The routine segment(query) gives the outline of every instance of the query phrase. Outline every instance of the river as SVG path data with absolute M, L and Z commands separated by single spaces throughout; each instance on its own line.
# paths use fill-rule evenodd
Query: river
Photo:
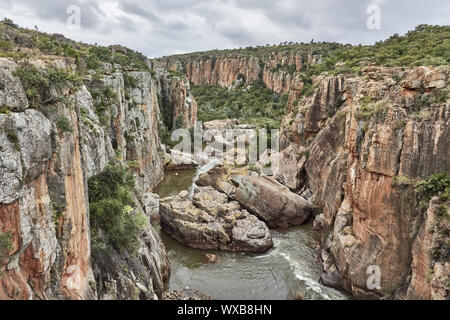
M 275 247 L 264 254 L 234 253 L 191 249 L 174 240 L 160 230 L 159 226 L 155 225 L 165 245 L 171 264 L 171 275 L 166 285 L 167 291 L 178 290 L 188 287 L 202 292 L 216 299 L 282 300 L 291 299 L 301 293 L 304 299 L 349 299 L 344 293 L 320 284 L 321 267 L 315 246 L 318 242 L 318 234 L 313 229 L 311 223 L 298 227 L 292 228 L 285 232 L 271 231 Z M 167 172 L 164 180 L 154 191 L 162 198 L 174 195 L 183 190 L 193 190 L 193 183 L 201 172 L 208 171 L 211 165 L 199 169 Z M 207 264 L 205 256 L 206 252 L 218 255 L 221 260 L 216 264 Z

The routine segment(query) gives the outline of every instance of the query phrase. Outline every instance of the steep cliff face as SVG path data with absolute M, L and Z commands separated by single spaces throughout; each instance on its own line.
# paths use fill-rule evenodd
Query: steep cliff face
M 252 57 L 216 57 L 203 60 L 188 61 L 186 64 L 186 74 L 193 85 L 218 85 L 222 87 L 228 87 L 241 76 L 248 83 L 258 80 L 262 71 L 259 59 Z
M 139 208 L 145 193 L 158 184 L 163 177 L 163 169 L 162 150 L 158 133 L 158 129 L 161 118 L 158 102 L 158 82 L 149 72 L 135 71 L 124 72 L 120 70 L 112 74 L 107 74 L 101 79 L 91 78 L 88 82 L 90 90 L 95 93 L 94 106 L 107 102 L 108 108 L 100 116 L 100 120 L 94 112 L 88 113 L 93 117 L 86 120 L 100 125 L 103 120 L 103 126 L 107 132 L 103 135 L 107 145 L 112 145 L 115 151 L 109 160 L 117 158 L 134 172 L 136 183 L 135 195 L 137 199 L 136 204 Z M 163 290 L 163 280 L 169 276 L 169 262 L 160 239 L 151 226 L 142 233 L 137 254 L 122 250 L 106 254 L 102 251 L 93 253 L 93 266 L 96 279 L 99 299 L 155 299 L 162 296 Z M 88 153 L 92 156 L 99 148 L 98 144 L 94 144 Z M 89 178 L 101 172 L 104 166 L 100 170 L 92 169 Z M 111 70 L 107 64 L 104 69 Z M 128 78 L 126 87 L 124 78 Z
M 161 156 L 162 152 L 158 134 L 158 124 L 161 120 L 157 95 L 157 81 L 151 77 L 150 72 L 130 71 L 125 73 L 117 72 L 111 75 L 107 75 L 102 79 L 90 79 L 89 88 L 97 94 L 96 103 L 105 103 L 109 106 L 101 116 L 107 124 L 109 140 L 123 160 L 137 162 L 134 166 L 139 192 L 143 193 L 156 185 L 163 177 L 163 167 Z M 131 83 L 127 88 L 124 83 L 124 76 L 128 78 Z
M 157 94 L 158 83 L 148 72 L 119 70 L 112 73 L 106 72 L 100 77 L 88 76 L 80 87 L 62 86 L 50 86 L 49 91 L 54 99 L 39 106 L 29 103 L 20 79 L 12 73 L 18 66 L 12 60 L 0 59 L 0 104 L 2 108 L 0 115 L 0 233 L 4 239 L 0 264 L 0 299 L 154 299 L 162 296 L 163 281 L 169 275 L 169 263 L 162 243 L 150 225 L 142 234 L 137 255 L 119 252 L 106 256 L 96 256 L 93 263 L 91 259 L 91 243 L 89 217 L 89 202 L 87 180 L 102 171 L 111 160 L 118 161 L 132 168 L 137 182 L 136 195 L 136 205 L 139 209 L 142 194 L 157 184 L 163 176 L 162 155 L 158 134 L 158 125 L 160 118 Z M 48 56 L 30 61 L 38 68 L 53 68 L 70 73 L 77 67 L 68 59 Z M 124 76 L 133 78 L 133 86 L 125 87 Z M 128 262 L 129 269 L 123 267 L 123 261 Z M 103 262 L 109 260 L 107 268 Z
M 73 106 L 58 103 L 55 113 L 49 118 L 39 111 L 30 109 L 26 100 L 12 102 L 18 112 L 0 114 L 1 124 L 1 147 L 2 191 L 1 205 L 2 233 L 9 232 L 11 236 L 12 249 L 8 252 L 9 258 L 2 266 L 3 276 L 1 280 L 0 294 L 1 298 L 22 299 L 35 299 L 68 298 L 77 299 L 94 298 L 95 294 L 89 285 L 90 280 L 95 282 L 90 263 L 90 247 L 86 180 L 79 142 L 81 134 L 78 127 L 74 125 L 72 134 L 58 134 L 58 128 L 53 120 L 64 114 L 73 125 L 77 123 L 76 105 L 79 97 L 74 97 Z M 15 81 L 3 83 L 10 88 L 6 92 L 18 92 L 18 97 L 24 97 L 24 91 L 19 80 L 12 75 L 11 71 L 17 66 L 9 60 L 1 59 L 3 78 L 11 78 Z M 56 212 L 58 205 L 64 203 L 64 216 L 60 217 Z M 55 64 L 64 64 L 64 61 L 49 61 Z
M 281 144 L 284 149 L 281 153 L 278 173 L 290 188 L 300 190 L 308 186 L 314 195 L 315 202 L 323 208 L 323 212 L 314 220 L 315 227 L 321 231 L 323 238 L 326 275 L 321 278 L 326 283 L 347 289 L 357 297 L 393 297 L 448 298 L 442 278 L 448 278 L 448 251 L 441 262 L 429 258 L 433 247 L 429 236 L 425 235 L 426 226 L 435 223 L 431 207 L 427 211 L 419 204 L 421 195 L 414 187 L 416 182 L 433 174 L 450 172 L 449 159 L 449 142 L 450 101 L 448 97 L 448 68 L 430 68 L 422 67 L 411 70 L 396 68 L 367 67 L 361 76 L 334 76 L 316 80 L 318 88 L 313 96 L 303 99 L 298 107 L 298 113 L 285 118 Z M 373 290 L 367 288 L 368 266 L 379 266 L 381 273 L 381 288 Z M 436 269 L 441 282 L 432 289 L 423 280 Z
M 279 94 L 289 94 L 291 104 L 299 96 L 304 84 L 300 72 L 305 70 L 309 64 L 313 64 L 320 60 L 320 55 L 305 54 L 295 51 L 281 51 L 269 53 L 263 56 L 256 55 L 232 54 L 224 54 L 216 56 L 212 55 L 198 57 L 194 56 L 180 59 L 176 57 L 163 58 L 161 61 L 168 70 L 176 70 L 185 73 L 190 81 L 194 85 L 218 85 L 222 87 L 230 87 L 238 80 L 242 80 L 249 84 L 255 81 L 260 80 L 271 90 Z
M 187 128 L 192 127 L 197 119 L 197 115 L 198 105 L 190 90 L 190 81 L 185 75 L 178 73 L 170 72 L 160 63 L 153 61 L 152 66 L 158 80 L 158 95 L 160 98 L 162 120 L 169 130 L 176 128 Z
M 439 300 L 448 299 L 448 292 L 450 268 L 450 263 L 445 255 L 448 254 L 448 249 L 444 248 L 447 252 L 444 252 L 444 257 L 440 257 L 439 250 L 441 241 L 446 239 L 445 234 L 448 237 L 449 226 L 448 217 L 446 222 L 444 217 L 449 214 L 449 203 L 442 205 L 439 198 L 433 198 L 425 215 L 424 220 L 420 227 L 412 247 L 411 280 L 406 296 L 409 299 L 430 299 Z

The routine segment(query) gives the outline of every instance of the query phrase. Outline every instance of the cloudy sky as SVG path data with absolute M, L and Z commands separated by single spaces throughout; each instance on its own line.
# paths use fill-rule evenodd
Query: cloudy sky
M 420 24 L 450 24 L 450 0 L 444 0 L 285 0 L 96 0 L 0 0 L 0 17 L 7 16 L 21 26 L 32 28 L 36 26 L 42 31 L 50 33 L 60 33 L 75 40 L 104 45 L 122 44 L 152 57 L 203 50 L 231 48 L 280 43 L 285 41 L 308 42 L 312 39 L 319 41 L 333 41 L 357 44 L 369 44 L 379 40 L 383 40 L 395 33 L 403 34 Z M 380 29 L 371 29 L 367 28 L 367 21 L 375 11 L 367 12 L 370 5 L 377 5 L 380 9 Z M 80 8 L 80 20 L 74 16 L 74 5 Z M 79 28 L 72 27 L 77 21 L 81 22 Z

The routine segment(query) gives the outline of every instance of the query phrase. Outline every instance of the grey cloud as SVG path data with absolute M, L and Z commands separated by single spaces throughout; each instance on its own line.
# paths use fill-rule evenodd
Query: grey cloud
M 124 12 L 133 14 L 148 19 L 150 23 L 160 23 L 161 21 L 153 12 L 152 8 L 147 5 L 142 6 L 142 3 L 140 4 L 135 1 L 131 0 L 123 0 L 119 2 L 119 8 L 123 10 Z
M 386 38 L 395 33 L 404 33 L 421 23 L 434 24 L 449 24 L 450 2 L 446 0 L 430 0 L 425 2 L 421 0 L 296 0 L 152 0 L 145 1 L 131 0 L 117 0 L 113 2 L 106 0 L 26 0 L 20 1 L 0 0 L 0 7 L 3 14 L 14 19 L 14 15 L 23 23 L 24 19 L 20 14 L 20 8 L 25 7 L 33 12 L 34 19 L 28 23 L 32 26 L 44 24 L 48 32 L 63 33 L 67 36 L 82 40 L 104 44 L 120 43 L 151 56 L 156 56 L 217 48 L 227 48 L 287 41 L 309 42 L 312 38 L 317 41 L 335 41 L 347 43 L 372 43 Z M 82 11 L 82 29 L 76 32 L 60 28 L 68 16 L 66 11 L 69 4 L 78 4 Z M 367 16 L 366 11 L 368 4 L 378 3 L 382 11 L 382 30 L 367 30 L 366 25 Z
M 82 27 L 91 28 L 97 26 L 104 16 L 103 12 L 96 1 L 90 0 L 85 1 L 75 0 L 47 0 L 43 1 L 27 0 L 23 0 L 18 3 L 19 5 L 27 7 L 33 10 L 38 18 L 44 20 L 53 19 L 61 22 L 65 22 L 68 16 L 67 9 L 70 5 L 77 5 L 80 7 L 82 15 L 81 23 Z

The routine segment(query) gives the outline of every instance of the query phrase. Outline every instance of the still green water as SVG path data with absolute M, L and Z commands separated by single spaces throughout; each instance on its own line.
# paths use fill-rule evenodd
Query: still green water
M 162 198 L 173 196 L 177 195 L 180 191 L 191 189 L 193 182 L 197 175 L 197 169 L 192 170 L 179 170 L 166 172 L 164 179 L 153 191 L 153 193 L 158 194 Z
M 200 291 L 216 299 L 223 299 L 276 300 L 291 299 L 300 292 L 304 299 L 347 299 L 346 295 L 334 289 L 319 284 L 321 269 L 317 251 L 314 247 L 318 240 L 318 234 L 313 229 L 310 223 L 300 227 L 292 228 L 285 232 L 272 231 L 274 248 L 263 254 L 232 253 L 198 250 L 187 247 L 174 240 L 169 236 L 160 231 L 159 226 L 155 226 L 161 236 L 166 248 L 171 264 L 171 276 L 166 285 L 168 290 L 178 290 L 187 287 Z M 153 191 L 163 197 L 175 195 L 181 191 L 191 189 L 193 182 L 202 169 L 171 172 L 167 172 L 164 181 Z M 207 264 L 205 253 L 212 253 L 218 255 L 221 260 L 216 264 Z

